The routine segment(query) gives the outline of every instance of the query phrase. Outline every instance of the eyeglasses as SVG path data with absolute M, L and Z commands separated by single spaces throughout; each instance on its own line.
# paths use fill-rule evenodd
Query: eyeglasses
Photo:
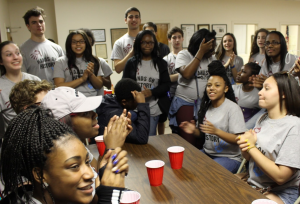
M 155 42 L 151 41 L 147 42 L 145 41 L 141 41 L 141 45 L 145 46 L 148 45 L 153 46 Z
M 274 45 L 272 46 L 278 45 L 281 43 L 279 42 L 274 41 L 272 42 L 268 42 L 264 43 L 264 47 L 265 45 L 266 47 L 270 45 Z
M 85 44 L 85 41 L 83 40 L 77 41 L 73 40 L 72 43 L 72 44 L 77 45 L 77 43 L 81 44 Z

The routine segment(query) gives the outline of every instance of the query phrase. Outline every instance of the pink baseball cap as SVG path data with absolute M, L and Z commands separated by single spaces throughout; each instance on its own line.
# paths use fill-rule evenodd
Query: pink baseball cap
M 58 120 L 71 113 L 78 113 L 90 111 L 94 110 L 100 106 L 102 100 L 102 96 L 97 96 L 87 97 L 83 94 L 77 90 L 69 87 L 64 87 L 62 86 L 49 91 L 45 96 L 41 102 L 41 106 L 45 109 L 49 109 L 51 110 L 53 114 L 55 119 Z

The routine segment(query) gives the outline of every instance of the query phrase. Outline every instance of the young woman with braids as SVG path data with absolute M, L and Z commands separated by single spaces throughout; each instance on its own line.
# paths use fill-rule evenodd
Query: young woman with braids
M 274 74 L 265 81 L 262 89 L 259 93 L 259 106 L 268 110 L 256 123 L 255 128 L 236 138 L 238 144 L 244 158 L 249 161 L 249 173 L 248 184 L 255 188 L 261 188 L 261 192 L 265 194 L 265 196 L 279 204 L 293 204 L 296 200 L 298 196 L 298 191 L 300 171 L 300 162 L 299 158 L 300 152 L 300 111 L 299 107 L 300 101 L 299 87 L 297 82 L 294 77 L 289 74 L 285 71 Z
M 237 134 L 242 133 L 246 131 L 243 115 L 240 107 L 236 104 L 235 97 L 231 84 L 226 74 L 226 70 L 220 61 L 215 60 L 208 65 L 209 78 L 203 96 L 200 109 L 198 115 L 199 130 L 196 126 L 193 120 L 189 122 L 187 121 L 181 123 L 180 127 L 184 131 L 197 137 L 205 137 L 205 142 L 202 151 L 218 163 L 233 173 L 237 171 L 241 162 L 240 152 L 235 140 Z
M 269 32 L 269 31 L 263 28 L 261 28 L 255 32 L 255 34 L 254 38 L 252 42 L 250 55 L 249 60 L 249 62 L 253 62 L 258 63 L 261 67 L 265 60 L 265 44 L 266 38 Z
M 10 104 L 9 95 L 13 86 L 17 83 L 26 79 L 41 81 L 38 77 L 27 73 L 21 72 L 21 68 L 23 63 L 23 58 L 18 46 L 12 42 L 8 41 L 0 43 L 0 70 L 1 74 L 0 81 L 0 135 L 0 148 L 2 142 L 1 138 L 3 138 L 6 129 L 9 123 L 16 115 Z
M 58 87 L 61 86 L 66 86 L 77 89 L 81 92 L 88 97 L 97 95 L 97 91 L 103 87 L 103 81 L 101 76 L 103 76 L 103 72 L 100 68 L 100 62 L 98 58 L 92 55 L 92 48 L 87 35 L 84 31 L 80 30 L 72 31 L 68 36 L 66 42 L 66 56 L 61 57 L 57 59 L 54 68 L 53 76 L 55 85 Z
M 101 186 L 96 178 L 96 196 L 93 196 L 94 171 L 90 165 L 91 160 L 87 150 L 70 127 L 52 118 L 49 113 L 38 107 L 31 107 L 20 113 L 11 123 L 6 132 L 1 153 L 0 170 L 5 187 L 3 192 L 6 197 L 3 202 L 8 203 L 62 204 L 69 203 L 78 203 L 82 204 L 95 203 L 111 203 L 111 200 L 118 200 L 125 185 L 124 181 L 125 173 L 128 169 L 126 152 L 117 147 L 113 156 L 109 150 L 110 155 L 101 182 Z M 21 182 L 25 180 L 28 182 Z

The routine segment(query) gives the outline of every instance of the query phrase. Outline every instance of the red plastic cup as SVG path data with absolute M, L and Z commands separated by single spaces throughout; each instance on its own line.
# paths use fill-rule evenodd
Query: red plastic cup
M 122 199 L 121 197 L 120 204 L 138 204 L 140 203 L 140 199 L 141 197 L 140 193 L 139 193 L 135 191 L 125 191 L 124 193 L 123 191 Z
M 104 153 L 106 148 L 105 145 L 103 138 L 103 136 L 98 136 L 96 137 L 95 138 L 96 143 L 98 150 L 98 151 L 101 157 L 102 156 L 103 156 Z
M 268 199 L 258 199 L 256 200 L 255 200 L 251 203 L 254 204 L 278 204 L 276 202 Z
M 104 90 L 104 95 L 108 94 L 112 94 L 112 90 Z
M 185 148 L 180 146 L 172 146 L 167 149 L 168 152 L 171 165 L 171 168 L 174 169 L 181 169 L 182 167 L 184 152 Z
M 159 160 L 151 160 L 145 163 L 146 168 L 147 166 L 147 170 L 149 181 L 151 186 L 160 186 L 162 184 L 163 178 L 164 167 L 165 163 L 163 161 Z

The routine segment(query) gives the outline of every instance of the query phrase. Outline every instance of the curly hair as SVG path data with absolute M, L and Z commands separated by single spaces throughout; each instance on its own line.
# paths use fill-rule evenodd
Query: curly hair
M 37 17 L 41 15 L 45 21 L 46 16 L 43 8 L 37 6 L 37 7 L 31 9 L 27 11 L 23 17 L 24 20 L 26 25 L 29 24 L 29 18 L 33 16 Z
M 132 79 L 128 78 L 123 78 L 116 84 L 115 89 L 115 94 L 118 101 L 122 101 L 124 99 L 132 100 L 134 99 L 132 94 L 131 91 L 135 91 L 135 90 L 139 92 L 141 91 L 141 87 L 139 86 L 137 82 Z
M 13 87 L 9 96 L 9 99 L 12 107 L 17 114 L 18 114 L 24 110 L 24 107 L 29 106 L 35 103 L 37 99 L 36 94 L 37 94 L 43 91 L 48 91 L 54 88 L 52 84 L 45 80 L 39 81 L 26 79 L 18 83 Z
M 254 62 L 250 62 L 246 64 L 243 66 L 247 66 L 251 68 L 251 75 L 258 75 L 261 69 L 261 66 L 258 64 Z
M 18 196 L 18 189 L 20 184 L 27 202 L 32 201 L 32 197 L 31 193 L 27 191 L 22 181 L 23 177 L 33 184 L 35 180 L 32 172 L 35 167 L 40 169 L 40 186 L 33 186 L 33 188 L 39 187 L 43 189 L 43 170 L 49 168 L 47 161 L 47 155 L 55 150 L 54 141 L 64 137 L 76 137 L 76 135 L 70 127 L 52 118 L 51 112 L 44 110 L 41 108 L 36 106 L 32 106 L 19 114 L 12 120 L 5 134 L 1 152 L 0 171 L 2 176 L 1 179 L 4 182 L 5 188 L 3 192 L 6 196 L 12 191 L 16 197 L 10 200 L 20 200 L 21 203 L 26 203 Z
M 213 60 L 208 66 L 208 71 L 210 76 L 219 76 L 223 78 L 225 82 L 225 85 L 228 86 L 228 90 L 225 94 L 225 97 L 234 102 L 235 103 L 237 103 L 235 99 L 234 91 L 233 91 L 229 78 L 227 77 L 226 70 L 221 61 L 217 60 Z M 205 88 L 203 96 L 198 114 L 198 123 L 201 124 L 202 124 L 207 111 L 211 104 L 211 100 L 209 98 L 207 94 L 206 88 Z M 201 131 L 201 135 L 203 134 Z

